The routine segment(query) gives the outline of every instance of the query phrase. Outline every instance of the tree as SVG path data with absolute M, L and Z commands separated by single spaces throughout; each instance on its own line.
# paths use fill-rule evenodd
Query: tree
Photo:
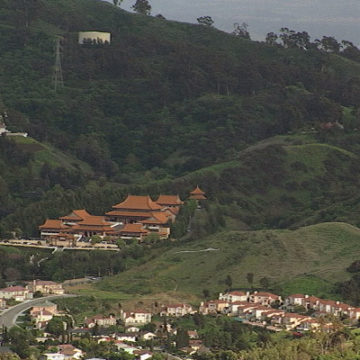
M 269 45 L 272 45 L 273 46 L 277 44 L 278 36 L 277 34 L 273 32 L 269 32 L 266 36 L 265 42 Z
M 64 335 L 65 330 L 64 321 L 59 317 L 53 317 L 48 323 L 45 329 L 46 331 L 47 332 L 54 335 L 58 337 L 62 335 Z
M 203 289 L 203 292 L 202 290 L 204 298 L 207 299 L 210 297 L 210 291 L 207 289 Z
M 93 235 L 91 238 L 91 244 L 94 245 L 100 243 L 102 241 L 101 237 L 97 235 Z
M 239 23 L 235 23 L 233 24 L 234 28 L 232 35 L 246 39 L 249 39 L 250 41 L 250 35 L 248 30 L 248 24 L 244 22 L 240 25 Z
M 197 19 L 198 23 L 201 25 L 209 26 L 210 27 L 214 24 L 214 20 L 209 16 L 203 16 L 198 18 Z
M 124 1 L 122 0 L 113 0 L 113 4 L 116 6 L 119 6 L 120 7 L 122 2 Z
M 189 344 L 189 338 L 188 333 L 185 329 L 181 328 L 178 328 L 177 330 L 176 339 L 176 346 L 179 350 L 179 348 L 187 347 Z
M 151 6 L 148 0 L 136 0 L 135 4 L 132 7 L 133 10 L 139 14 L 148 15 L 150 15 L 151 10 Z
M 259 280 L 261 281 L 259 281 L 262 288 L 267 289 L 269 288 L 270 282 L 268 278 L 266 277 L 264 277 Z
M 233 283 L 232 279 L 233 278 L 229 275 L 228 274 L 225 280 L 225 284 L 227 285 L 228 289 L 231 289 Z
M 250 272 L 251 273 L 247 273 L 246 277 L 247 281 L 251 287 L 252 287 L 254 279 L 254 274 Z

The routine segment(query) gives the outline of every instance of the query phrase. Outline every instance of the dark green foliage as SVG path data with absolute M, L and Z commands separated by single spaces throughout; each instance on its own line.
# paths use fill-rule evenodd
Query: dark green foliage
M 326 122 L 343 121 L 343 106 L 349 107 L 345 132 L 320 132 L 318 141 L 339 144 L 359 154 L 359 135 L 350 131 L 359 127 L 358 96 L 360 92 L 358 64 L 360 51 L 350 42 L 343 42 L 339 52 L 332 38 L 323 38 L 319 46 L 310 45 L 307 33 L 283 29 L 281 39 L 288 49 L 276 45 L 277 34 L 268 35 L 267 44 L 249 41 L 245 24 L 236 27 L 235 36 L 218 31 L 210 26 L 197 26 L 166 21 L 162 19 L 129 14 L 108 3 L 92 0 L 2 0 L 0 11 L 0 56 L 1 110 L 9 113 L 8 128 L 27 132 L 41 143 L 31 144 L 0 138 L 0 236 L 6 237 L 19 226 L 24 236 L 37 235 L 37 227 L 45 218 L 63 215 L 73 208 L 86 208 L 95 214 L 102 214 L 127 193 L 143 193 L 178 192 L 185 196 L 197 180 L 201 182 L 211 198 L 218 197 L 220 207 L 209 211 L 203 225 L 194 224 L 197 235 L 216 231 L 225 225 L 223 213 L 239 218 L 250 227 L 285 227 L 301 223 L 313 214 L 317 221 L 349 217 L 350 173 L 329 163 L 325 174 L 295 183 L 292 179 L 282 180 L 288 176 L 282 147 L 272 148 L 243 155 L 238 169 L 224 169 L 218 173 L 190 174 L 198 169 L 229 160 L 238 160 L 238 154 L 248 146 L 271 136 L 310 129 Z M 51 81 L 54 61 L 54 41 L 57 34 L 62 36 L 65 88 L 55 95 Z M 112 41 L 110 46 L 79 46 L 76 35 L 85 28 L 112 32 Z M 48 160 L 42 152 L 48 143 L 67 157 L 66 161 Z M 256 197 L 270 192 L 276 184 L 278 193 L 284 189 L 292 194 L 262 203 Z M 188 225 L 186 218 L 181 216 L 173 229 L 174 237 L 179 238 L 186 233 Z M 314 200 L 310 206 L 294 195 L 302 186 Z M 327 202 L 332 191 L 345 205 L 335 209 Z M 149 13 L 150 3 L 137 0 L 135 11 Z M 269 202 L 283 210 L 276 214 L 265 213 Z M 360 168 L 355 159 L 352 164 L 353 177 Z M 297 172 L 305 168 L 296 164 Z

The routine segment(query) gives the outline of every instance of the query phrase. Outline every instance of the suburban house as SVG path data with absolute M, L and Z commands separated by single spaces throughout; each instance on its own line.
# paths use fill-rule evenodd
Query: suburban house
M 35 306 L 31 308 L 30 313 L 31 318 L 34 319 L 36 328 L 41 329 L 45 328 L 48 323 L 54 316 L 58 316 L 60 314 L 59 313 L 57 309 L 57 305 L 49 301 L 46 301 L 43 303 Z
M 292 294 L 294 295 L 289 295 L 285 300 L 285 305 L 290 306 L 288 305 L 299 306 L 304 306 L 305 308 L 305 301 L 306 295 L 300 294 Z
M 132 342 L 134 342 L 138 341 L 138 333 L 127 333 L 123 334 L 117 334 L 116 336 L 116 340 Z
M 61 295 L 65 293 L 65 291 L 62 286 L 62 284 L 51 281 L 35 280 L 33 282 L 29 282 L 27 287 L 30 291 L 34 293 L 38 291 L 42 293 L 42 294 L 46 294 Z
M 134 354 L 137 360 L 148 360 L 148 359 L 152 358 L 153 354 L 152 352 L 145 350 L 136 350 L 132 353 Z
M 312 319 L 311 317 L 294 313 L 285 313 L 282 317 L 282 325 L 288 330 L 292 330 L 299 326 L 303 321 L 308 321 Z
M 212 300 L 205 302 L 201 302 L 199 310 L 199 312 L 205 315 L 209 314 L 222 313 L 226 312 L 228 307 L 229 307 L 229 303 L 227 301 L 223 300 Z
M 65 360 L 70 359 L 68 360 L 73 359 L 77 360 L 82 359 L 84 354 L 83 351 L 77 348 L 70 344 L 63 344 L 57 346 L 59 350 L 59 353 L 63 355 Z
M 0 290 L 0 298 L 7 299 L 13 299 L 13 300 L 21 302 L 32 298 L 33 297 L 33 293 L 28 289 L 21 286 L 11 286 L 13 287 L 9 287 L 1 289 Z
M 251 301 L 250 302 L 259 304 L 264 305 L 270 305 L 275 302 L 277 301 L 277 302 L 281 303 L 282 300 L 280 296 L 267 292 L 259 292 L 255 291 L 255 292 L 251 294 L 249 300 Z
M 121 314 L 121 318 L 125 325 L 125 326 L 132 325 L 144 325 L 151 322 L 152 315 L 151 313 L 146 311 L 142 311 L 126 312 L 122 311 Z
M 236 302 L 241 301 L 239 302 L 248 301 L 249 296 L 249 292 L 237 291 L 232 291 L 224 294 L 222 293 L 219 294 L 219 300 L 224 300 L 230 303 Z
M 190 314 L 194 312 L 194 311 L 191 305 L 180 303 L 182 304 L 171 304 L 164 307 L 160 313 L 160 316 L 170 316 L 181 317 L 185 315 Z
M 97 315 L 90 318 L 86 318 L 85 321 L 85 323 L 88 328 L 92 328 L 96 326 L 97 325 L 103 327 L 107 327 L 112 326 L 117 324 L 115 316 L 111 315 L 107 317 L 106 317 L 102 315 Z

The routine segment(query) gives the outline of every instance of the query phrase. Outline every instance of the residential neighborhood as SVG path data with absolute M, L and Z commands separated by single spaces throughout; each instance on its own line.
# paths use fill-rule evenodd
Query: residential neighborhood
M 54 282 L 35 280 L 24 287 L 14 286 L 0 290 L 2 297 L 0 302 L 4 308 L 8 299 L 23 301 L 33 298 L 33 291 L 40 292 L 44 295 L 43 301 L 33 306 L 26 314 L 24 321 L 43 335 L 38 336 L 39 344 L 50 341 L 60 342 L 56 347 L 56 351 L 44 352 L 43 358 L 53 360 L 78 359 L 87 359 L 86 352 L 75 346 L 81 339 L 88 338 L 102 346 L 109 346 L 116 352 L 129 354 L 133 359 L 146 360 L 154 356 L 154 353 L 164 351 L 165 342 L 170 344 L 169 352 L 176 351 L 190 357 L 197 353 L 210 351 L 207 335 L 197 325 L 184 331 L 180 324 L 184 321 L 201 317 L 205 319 L 227 319 L 243 326 L 259 328 L 275 333 L 283 331 L 300 335 L 319 331 L 330 333 L 337 330 L 340 322 L 344 327 L 356 326 L 360 318 L 360 309 L 338 301 L 328 300 L 302 294 L 295 294 L 284 297 L 265 291 L 234 290 L 219 294 L 217 299 L 201 302 L 199 307 L 185 303 L 172 303 L 158 304 L 149 311 L 148 307 L 142 309 L 121 309 L 118 314 L 113 313 L 85 316 L 82 322 L 75 321 L 73 315 L 69 310 L 60 309 L 55 302 L 47 300 L 46 295 L 64 293 L 62 285 Z M 63 324 L 63 334 L 68 333 L 67 337 L 51 334 L 54 324 Z M 69 339 L 79 339 L 74 342 Z

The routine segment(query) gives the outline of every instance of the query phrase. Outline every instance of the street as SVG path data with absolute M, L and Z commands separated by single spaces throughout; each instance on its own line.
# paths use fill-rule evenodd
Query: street
M 71 297 L 75 297 L 76 295 L 63 294 L 65 295 L 57 295 L 49 296 L 38 298 L 32 300 L 28 300 L 9 309 L 3 311 L 0 315 L 0 328 L 4 326 L 10 328 L 14 326 L 17 318 L 23 311 L 27 310 L 36 305 L 44 302 L 47 300 L 53 300 L 59 298 Z

